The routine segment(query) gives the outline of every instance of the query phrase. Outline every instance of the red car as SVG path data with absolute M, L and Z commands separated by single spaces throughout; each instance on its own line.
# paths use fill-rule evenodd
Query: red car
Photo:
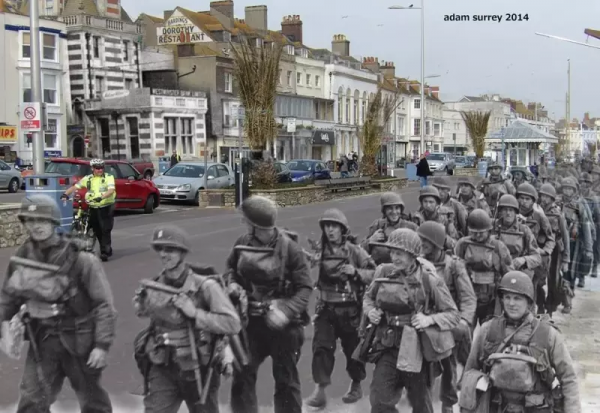
M 106 168 L 106 173 L 113 175 L 115 178 L 117 198 L 116 199 L 116 209 L 120 210 L 125 209 L 143 209 L 146 214 L 152 213 L 160 205 L 160 193 L 153 182 L 145 179 L 143 175 L 128 162 L 115 160 L 105 160 Z M 46 166 L 45 172 L 51 174 L 56 174 L 72 176 L 73 180 L 68 185 L 72 185 L 84 177 L 92 173 L 89 160 L 72 158 L 52 158 Z M 77 192 L 83 198 L 88 189 L 84 188 Z

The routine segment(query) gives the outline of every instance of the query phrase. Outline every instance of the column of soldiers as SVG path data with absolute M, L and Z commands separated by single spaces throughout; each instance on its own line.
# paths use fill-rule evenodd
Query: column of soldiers
M 302 413 L 301 383 L 297 368 L 305 338 L 304 329 L 311 321 L 308 309 L 311 294 L 316 293 L 312 350 L 312 374 L 316 389 L 304 403 L 313 409 L 326 408 L 338 339 L 343 351 L 350 383 L 342 402 L 352 405 L 362 398 L 367 364 L 375 364 L 369 395 L 372 413 L 396 412 L 404 388 L 414 412 L 433 413 L 432 388 L 439 376 L 442 413 L 451 413 L 456 404 L 465 412 L 547 413 L 552 412 L 580 413 L 581 408 L 576 374 L 564 340 L 550 320 L 561 304 L 563 313 L 570 313 L 576 287 L 583 287 L 588 274 L 595 277 L 600 255 L 600 212 L 596 195 L 600 185 L 600 168 L 584 164 L 581 170 L 541 170 L 538 182 L 527 183 L 524 173 L 511 180 L 502 176 L 502 166 L 491 163 L 488 176 L 478 185 L 462 177 L 453 195 L 451 182 L 442 180 L 420 189 L 420 208 L 410 213 L 398 193 L 386 192 L 380 198 L 381 216 L 370 225 L 362 242 L 353 234 L 347 218 L 339 209 L 327 209 L 318 222 L 321 235 L 310 253 L 301 247 L 297 235 L 277 226 L 277 208 L 271 200 L 257 196 L 246 199 L 239 208 L 248 231 L 235 241 L 223 275 L 211 267 L 189 262 L 188 234 L 175 226 L 156 227 L 151 244 L 162 264 L 162 271 L 154 279 L 142 280 L 132 300 L 136 315 L 149 319 L 148 326 L 137 335 L 133 353 L 144 382 L 144 412 L 176 413 L 184 402 L 190 412 L 219 412 L 218 392 L 222 376 L 232 378 L 231 405 L 232 413 L 259 413 L 256 391 L 258 369 L 269 356 L 273 364 L 275 413 Z M 30 237 L 11 260 L 0 295 L 0 321 L 8 321 L 15 335 L 13 356 L 19 356 L 19 332 L 30 344 L 21 386 L 18 412 L 49 412 L 66 378 L 70 380 L 84 412 L 112 412 L 111 401 L 99 383 L 114 336 L 117 315 L 104 271 L 97 257 L 79 249 L 68 237 L 55 232 L 61 220 L 57 206 L 49 197 L 33 196 L 24 200 L 19 216 Z M 459 364 L 465 368 L 459 379 Z

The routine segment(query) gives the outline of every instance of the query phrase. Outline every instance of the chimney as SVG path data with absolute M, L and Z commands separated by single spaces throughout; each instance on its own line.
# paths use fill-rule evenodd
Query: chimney
M 225 28 L 229 29 L 233 29 L 234 11 L 234 6 L 233 1 L 214 1 L 210 3 L 210 12 L 211 16 L 215 17 Z
M 589 112 L 586 112 L 584 115 L 584 122 L 586 122 L 586 123 L 590 121 Z
M 431 94 L 434 98 L 439 99 L 439 87 L 437 86 L 435 86 L 430 88 L 431 92 Z
M 282 33 L 292 41 L 302 43 L 303 41 L 303 24 L 301 20 L 299 15 L 290 15 L 284 16 L 281 23 Z
M 249 6 L 245 7 L 245 21 L 247 25 L 254 29 L 261 31 L 265 31 L 268 29 L 267 12 L 267 5 L 258 5 L 256 6 Z
M 163 17 L 165 21 L 166 22 L 174 12 L 174 10 L 165 10 L 163 13 Z
M 344 57 L 350 57 L 350 42 L 347 40 L 345 35 L 341 34 L 337 34 L 333 36 L 332 45 L 332 53 L 339 56 Z
M 430 90 L 431 90 L 430 86 L 426 85 L 425 86 L 425 90 L 424 92 L 425 96 L 430 96 Z
M 383 75 L 384 79 L 391 79 L 395 78 L 395 67 L 393 62 L 384 62 L 384 63 L 380 68 L 380 70 Z
M 367 69 L 377 74 L 380 73 L 380 66 L 378 60 L 378 58 L 374 57 L 364 57 L 363 60 L 362 67 Z

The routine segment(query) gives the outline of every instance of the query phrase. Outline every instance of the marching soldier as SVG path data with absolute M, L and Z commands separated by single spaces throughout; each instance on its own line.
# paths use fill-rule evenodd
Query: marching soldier
M 468 214 L 464 206 L 457 200 L 451 196 L 451 187 L 446 179 L 442 178 L 434 181 L 433 186 L 438 189 L 441 201 L 441 205 L 452 211 L 454 219 L 453 223 L 460 235 L 467 235 L 467 220 Z
M 511 180 L 507 178 L 503 178 L 501 174 L 502 170 L 502 167 L 499 163 L 495 162 L 488 165 L 488 174 L 490 175 L 483 180 L 480 191 L 484 194 L 486 201 L 490 207 L 491 211 L 491 216 L 495 218 L 497 205 L 502 195 L 507 194 L 515 195 L 516 190 Z
M 0 296 L 0 323 L 17 316 L 25 326 L 28 339 L 30 343 L 20 388 L 20 398 L 17 412 L 48 412 L 62 388 L 64 379 L 68 378 L 78 398 L 82 412 L 112 413 L 109 396 L 100 383 L 102 372 L 107 363 L 107 354 L 114 340 L 116 316 L 112 294 L 101 263 L 94 255 L 81 251 L 67 238 L 57 234 L 56 230 L 61 222 L 60 212 L 55 201 L 46 196 L 34 195 L 23 200 L 19 217 L 29 236 L 10 261 Z
M 438 277 L 444 280 L 459 311 L 461 319 L 459 325 L 452 330 L 456 345 L 451 355 L 441 361 L 442 365 L 442 374 L 440 392 L 440 398 L 442 402 L 442 413 L 451 413 L 454 405 L 458 402 L 457 385 L 457 362 L 465 365 L 470 350 L 471 336 L 477 304 L 477 299 L 470 278 L 463 261 L 458 258 L 447 255 L 444 248 L 445 238 L 445 228 L 440 224 L 429 221 L 421 225 L 418 230 L 422 245 L 422 253 L 425 259 L 434 264 Z
M 375 329 L 374 339 L 370 345 L 369 358 L 375 365 L 370 392 L 371 413 L 398 412 L 396 406 L 400 400 L 403 388 L 407 389 L 408 398 L 415 412 L 433 412 L 430 387 L 434 380 L 432 365 L 449 356 L 454 346 L 451 330 L 458 325 L 460 316 L 448 289 L 443 280 L 437 276 L 432 264 L 421 258 L 421 240 L 413 230 L 403 228 L 393 231 L 385 245 L 391 250 L 392 263 L 378 266 L 374 279 L 365 294 L 363 308 L 370 324 L 367 328 Z M 432 340 L 436 342 L 435 350 L 431 345 Z
M 532 281 L 528 275 L 518 271 L 511 271 L 503 277 L 499 289 L 504 310 L 504 314 L 485 323 L 475 338 L 461 383 L 460 406 L 471 411 L 498 411 L 510 413 L 556 412 L 575 413 L 581 412 L 577 375 L 574 368 L 574 364 L 562 336 L 549 321 L 535 318 L 532 309 L 534 305 L 534 291 Z
M 300 245 L 281 230 L 275 227 L 277 212 L 276 205 L 268 198 L 253 196 L 243 202 L 240 209 L 249 231 L 235 242 L 234 248 L 227 261 L 227 278 L 230 296 L 234 301 L 243 289 L 248 294 L 248 324 L 246 328 L 247 341 L 250 364 L 238 372 L 234 372 L 231 394 L 232 413 L 258 413 L 256 390 L 257 371 L 265 359 L 270 356 L 273 360 L 273 374 L 275 382 L 274 413 L 302 413 L 301 387 L 297 367 L 304 338 L 304 327 L 310 321 L 307 312 L 308 303 L 313 287 L 309 269 L 304 252 Z
M 417 225 L 408 220 L 408 216 L 404 214 L 405 205 L 400 195 L 393 192 L 385 192 L 380 198 L 382 217 L 374 221 L 368 228 L 368 234 L 365 240 L 363 241 L 362 246 L 371 256 L 377 265 L 384 263 L 390 263 L 391 259 L 387 248 L 375 246 L 373 243 L 384 243 L 391 232 L 400 228 L 408 228 L 416 231 Z
M 512 181 L 514 188 L 518 188 L 521 184 L 527 182 L 525 170 L 520 168 L 513 168 L 511 172 L 512 176 Z
M 591 175 L 587 172 L 581 173 L 581 190 L 580 188 L 581 195 L 586 202 L 589 210 L 591 213 L 593 224 L 590 224 L 590 228 L 594 242 L 593 246 L 594 264 L 590 275 L 595 279 L 597 276 L 596 267 L 600 261 L 600 196 L 592 190 L 593 182 Z
M 421 207 L 418 211 L 412 214 L 412 220 L 417 226 L 427 221 L 433 221 L 442 224 L 445 228 L 447 236 L 446 241 L 446 247 L 449 251 L 454 249 L 455 242 L 459 237 L 458 231 L 454 225 L 453 211 L 446 207 L 441 205 L 441 198 L 437 189 L 432 186 L 424 186 L 420 191 L 419 200 Z
M 548 289 L 548 293 L 545 306 L 547 313 L 551 316 L 552 314 L 562 302 L 563 292 L 566 287 L 562 274 L 568 272 L 570 259 L 570 244 L 569 233 L 565 217 L 561 209 L 555 202 L 557 197 L 555 188 L 550 183 L 545 183 L 540 187 L 539 194 L 540 204 L 549 220 L 556 240 L 555 246 L 551 256 L 547 283 Z
M 144 283 L 133 299 L 137 317 L 149 317 L 151 321 L 150 327 L 136 343 L 136 355 L 142 355 L 148 362 L 144 377 L 148 390 L 144 397 L 145 413 L 177 413 L 184 401 L 190 413 L 219 413 L 218 392 L 220 384 L 219 374 L 209 374 L 209 370 L 217 363 L 213 354 L 219 351 L 219 336 L 236 335 L 241 329 L 240 318 L 223 288 L 215 277 L 212 268 L 200 269 L 186 263 L 185 258 L 189 252 L 188 237 L 183 230 L 173 226 L 166 226 L 155 229 L 151 245 L 159 256 L 163 267 L 161 274 L 150 283 Z M 202 404 L 201 397 L 206 398 Z
M 469 215 L 468 222 L 469 236 L 460 239 L 455 248 L 455 255 L 464 260 L 468 272 L 470 276 L 477 299 L 477 305 L 473 327 L 478 323 L 482 324 L 488 318 L 500 313 L 500 308 L 496 298 L 496 287 L 504 273 L 513 270 L 512 258 L 509 251 L 505 244 L 492 236 L 493 224 L 491 218 L 484 210 L 476 209 Z
M 481 209 L 487 212 L 492 217 L 489 205 L 487 203 L 484 195 L 478 191 L 476 191 L 475 185 L 470 181 L 468 177 L 459 177 L 458 184 L 458 188 L 459 192 L 456 199 L 464 206 L 467 212 L 467 217 L 474 209 Z
M 371 283 L 376 266 L 370 256 L 359 246 L 349 241 L 350 230 L 346 216 L 339 209 L 331 209 L 326 211 L 319 221 L 322 233 L 320 245 L 321 249 L 319 256 L 319 276 L 316 287 L 317 297 L 314 326 L 312 372 L 316 387 L 314 392 L 306 403 L 309 407 L 324 408 L 327 402 L 325 390 L 331 383 L 331 375 L 334 367 L 336 342 L 339 337 L 346 360 L 346 370 L 352 381 L 348 393 L 341 398 L 344 403 L 356 403 L 362 396 L 361 382 L 366 378 L 365 364 L 353 359 L 352 355 L 360 341 L 357 328 L 359 324 L 362 311 L 362 299 L 365 288 Z
M 543 288 L 546 282 L 550 264 L 550 258 L 555 247 L 555 236 L 549 221 L 544 212 L 536 203 L 538 199 L 538 194 L 534 187 L 528 183 L 523 183 L 517 189 L 517 195 L 520 208 L 520 214 L 526 220 L 526 224 L 531 230 L 539 248 L 542 264 L 535 269 L 533 279 L 537 311 L 543 315 L 545 308 L 545 292 Z

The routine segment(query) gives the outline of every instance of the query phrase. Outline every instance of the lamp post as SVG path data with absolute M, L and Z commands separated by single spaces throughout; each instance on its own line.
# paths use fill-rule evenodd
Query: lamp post
M 42 110 L 42 122 L 43 124 L 47 121 L 43 117 L 43 113 L 42 106 L 43 106 L 41 78 L 40 47 L 39 14 L 39 3 L 36 1 L 31 1 L 29 5 L 30 21 L 30 45 L 31 67 L 31 84 L 32 102 L 39 103 L 39 110 Z M 34 173 L 41 174 L 45 172 L 44 149 L 44 124 L 41 131 L 32 131 L 32 162 L 34 169 Z

